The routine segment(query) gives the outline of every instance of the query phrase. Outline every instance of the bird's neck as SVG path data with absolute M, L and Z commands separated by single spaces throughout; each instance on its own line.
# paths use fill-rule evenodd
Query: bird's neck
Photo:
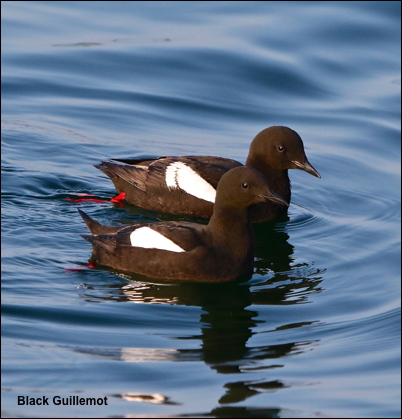
M 287 169 L 276 169 L 271 167 L 265 162 L 257 158 L 252 158 L 249 156 L 247 160 L 245 165 L 253 168 L 257 170 L 265 176 L 270 190 L 274 192 L 289 202 L 291 197 L 291 186 L 289 177 Z
M 247 264 L 246 270 L 250 270 L 248 265 L 252 264 L 254 256 L 253 233 L 252 225 L 250 219 L 249 209 L 231 207 L 227 205 L 215 205 L 214 212 L 207 226 L 213 241 L 224 252 L 226 256 L 232 259 L 233 263 L 242 265 Z

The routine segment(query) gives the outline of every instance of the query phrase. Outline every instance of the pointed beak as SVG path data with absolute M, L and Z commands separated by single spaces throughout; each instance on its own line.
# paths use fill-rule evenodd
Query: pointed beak
M 289 206 L 289 203 L 284 199 L 275 193 L 271 191 L 270 190 L 270 195 L 258 195 L 265 201 L 270 201 L 276 204 L 280 205 Z
M 319 173 L 307 160 L 304 163 L 294 160 L 292 162 L 296 167 L 296 168 L 307 172 L 318 178 L 322 178 L 321 177 Z

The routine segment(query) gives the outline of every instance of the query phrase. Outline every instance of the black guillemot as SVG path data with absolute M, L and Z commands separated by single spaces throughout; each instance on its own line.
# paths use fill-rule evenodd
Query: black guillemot
M 232 280 L 240 276 L 252 274 L 254 263 L 254 254 L 253 231 L 250 218 L 250 208 L 255 204 L 268 201 L 287 206 L 287 202 L 271 191 L 264 176 L 256 170 L 244 166 L 240 166 L 230 170 L 222 176 L 217 187 L 216 198 L 212 216 L 207 225 L 188 222 L 176 222 L 172 221 L 158 222 L 128 226 L 105 226 L 92 219 L 82 211 L 78 210 L 92 235 L 83 235 L 93 246 L 93 258 L 98 264 L 124 271 L 132 272 L 153 278 L 173 281 L 198 282 L 224 282 Z
M 211 217 L 216 194 L 216 188 L 221 176 L 229 170 L 242 164 L 234 160 L 212 156 L 185 156 L 181 157 L 162 157 L 150 160 L 117 159 L 113 161 L 103 162 L 94 166 L 106 174 L 113 182 L 117 191 L 123 196 L 126 202 L 148 210 L 206 218 Z M 299 135 L 292 129 L 282 126 L 273 126 L 263 130 L 253 139 L 245 165 L 258 170 L 267 178 L 270 190 L 283 198 L 290 204 L 291 190 L 288 169 L 299 169 L 320 178 L 318 171 L 310 164 L 305 154 L 303 142 Z M 257 204 L 252 211 L 252 222 L 259 222 L 272 221 L 279 217 L 287 214 L 287 208 L 270 201 Z

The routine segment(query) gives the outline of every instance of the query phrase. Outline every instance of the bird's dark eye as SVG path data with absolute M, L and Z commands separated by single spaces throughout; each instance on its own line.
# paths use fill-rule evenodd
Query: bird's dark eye
M 248 183 L 243 183 L 242 186 L 242 188 L 247 189 L 249 187 Z
M 279 152 L 283 152 L 284 151 L 284 147 L 282 145 L 278 145 L 280 146 L 277 146 L 277 148 Z

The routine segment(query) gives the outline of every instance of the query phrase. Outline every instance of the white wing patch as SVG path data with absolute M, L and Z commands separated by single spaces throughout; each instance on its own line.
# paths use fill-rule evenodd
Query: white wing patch
M 161 234 L 154 230 L 148 227 L 140 227 L 135 230 L 130 234 L 130 238 L 131 244 L 134 247 L 151 248 L 171 251 L 174 252 L 184 252 L 185 250 Z
M 216 190 L 190 167 L 185 164 L 186 163 L 176 161 L 167 166 L 165 175 L 166 185 L 170 188 L 180 188 L 189 194 L 201 199 L 214 203 L 216 195 Z

